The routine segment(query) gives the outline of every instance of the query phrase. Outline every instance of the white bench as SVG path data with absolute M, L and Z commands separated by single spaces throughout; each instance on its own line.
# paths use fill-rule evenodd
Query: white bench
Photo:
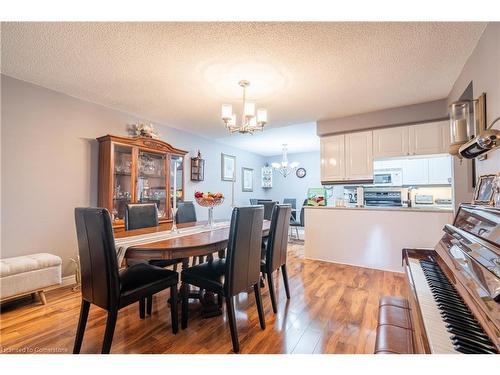
M 34 297 L 37 292 L 42 303 L 46 304 L 44 289 L 52 286 L 61 284 L 61 267 L 62 261 L 60 257 L 47 253 L 39 253 L 30 255 L 0 259 L 0 301 L 3 301 L 30 294 Z

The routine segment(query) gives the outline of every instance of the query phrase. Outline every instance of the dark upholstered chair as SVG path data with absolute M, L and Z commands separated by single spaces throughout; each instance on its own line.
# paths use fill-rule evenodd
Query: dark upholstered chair
M 176 223 L 178 224 L 196 222 L 197 218 L 196 214 L 195 207 L 192 201 L 186 201 L 182 202 L 178 202 L 178 208 L 176 216 Z
M 258 203 L 259 205 L 263 205 L 264 207 L 264 219 L 269 220 L 271 220 L 272 212 L 275 205 L 279 203 L 275 201 L 271 201 L 259 200 Z
M 264 258 L 261 263 L 261 271 L 263 275 L 267 276 L 268 286 L 272 304 L 273 312 L 277 313 L 277 306 L 272 276 L 273 272 L 281 267 L 286 294 L 288 300 L 290 296 L 288 281 L 286 266 L 287 246 L 291 212 L 291 205 L 276 205 L 273 210 L 270 229 L 264 253 Z
M 102 347 L 102 353 L 109 353 L 110 351 L 117 318 L 118 310 L 131 304 L 140 301 L 167 288 L 170 288 L 171 300 L 171 314 L 172 330 L 174 334 L 178 332 L 177 298 L 177 288 L 178 276 L 177 272 L 153 266 L 146 263 L 138 263 L 120 272 L 118 266 L 112 226 L 109 212 L 102 208 L 75 208 L 75 218 L 80 260 L 81 270 L 81 287 L 82 301 L 79 321 L 74 346 L 73 353 L 79 354 L 91 303 L 106 310 L 108 313 L 104 339 Z
M 234 352 L 239 352 L 239 342 L 238 338 L 233 297 L 253 287 L 261 328 L 265 330 L 265 321 L 259 286 L 261 255 L 261 242 L 264 210 L 261 206 L 235 207 L 232 213 L 226 258 L 214 260 L 182 270 L 181 279 L 183 283 L 182 300 L 182 329 L 187 328 L 188 316 L 188 302 L 189 284 L 212 292 L 224 297 L 225 299 Z
M 130 230 L 157 226 L 159 225 L 157 207 L 155 203 L 137 203 L 135 204 L 127 204 L 125 207 L 125 229 Z
M 304 227 L 305 223 L 304 218 L 304 205 L 305 207 L 307 203 L 307 199 L 305 199 L 302 206 L 300 211 L 299 220 L 295 219 L 296 220 L 291 220 L 290 225 L 296 229 L 296 233 L 298 239 L 299 237 L 298 227 Z
M 127 204 L 125 207 L 125 229 L 128 230 L 138 229 L 152 227 L 159 225 L 157 206 L 155 203 L 138 203 L 134 204 Z M 175 271 L 177 268 L 177 264 L 182 263 L 183 259 L 163 260 L 165 259 L 152 259 L 148 261 L 148 263 L 155 266 L 163 268 L 173 265 Z M 142 320 L 145 315 L 145 308 L 148 315 L 152 315 L 152 296 L 147 297 L 147 306 L 145 301 L 140 301 L 140 316 Z M 132 265 L 138 262 L 133 260 L 128 262 L 128 265 Z
M 257 205 L 262 203 L 260 203 L 258 202 L 271 201 L 271 199 L 270 199 L 249 199 L 251 205 Z
M 291 205 L 291 210 L 292 208 L 291 215 L 291 221 L 295 221 L 296 219 L 296 199 L 294 198 L 284 198 L 283 200 L 283 204 L 287 204 Z

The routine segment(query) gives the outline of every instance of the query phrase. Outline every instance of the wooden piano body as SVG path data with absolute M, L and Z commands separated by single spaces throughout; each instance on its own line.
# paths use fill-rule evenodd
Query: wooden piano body
M 492 352 L 500 352 L 500 208 L 466 205 L 462 205 L 459 210 L 452 225 L 445 225 L 444 235 L 434 249 L 403 249 L 403 264 L 409 288 L 409 306 L 412 329 L 413 353 L 454 353 L 458 346 L 452 343 L 452 335 L 449 320 L 443 321 L 441 300 L 434 293 L 432 282 L 443 273 L 450 282 L 444 286 L 451 284 L 460 297 L 450 297 L 451 303 L 461 298 L 466 308 L 452 306 L 448 313 L 466 321 L 470 318 L 461 316 L 463 310 L 465 315 L 470 312 L 489 339 Z M 427 261 L 435 263 L 443 271 L 436 274 L 426 274 L 422 267 Z M 474 352 L 474 345 L 466 341 L 466 352 Z M 460 336 L 462 330 L 455 330 Z M 425 277 L 432 277 L 430 281 Z M 465 332 L 465 338 L 469 338 Z

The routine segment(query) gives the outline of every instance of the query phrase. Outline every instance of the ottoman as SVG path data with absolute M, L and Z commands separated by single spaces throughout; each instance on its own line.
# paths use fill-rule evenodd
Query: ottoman
M 61 267 L 62 261 L 60 257 L 47 253 L 38 253 L 30 255 L 0 259 L 0 300 L 3 301 L 25 295 L 38 293 L 42 303 L 46 305 L 46 299 L 44 293 L 44 289 L 52 286 L 61 284 Z

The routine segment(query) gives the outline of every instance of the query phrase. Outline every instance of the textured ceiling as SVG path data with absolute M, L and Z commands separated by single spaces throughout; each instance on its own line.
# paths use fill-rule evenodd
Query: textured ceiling
M 23 80 L 179 128 L 217 138 L 225 136 L 225 131 L 219 119 L 221 102 L 229 102 L 236 106 L 241 98 L 237 80 L 250 79 L 249 97 L 269 111 L 269 128 L 313 121 L 443 98 L 447 95 L 485 27 L 484 23 L 165 23 L 2 23 L 2 73 Z

